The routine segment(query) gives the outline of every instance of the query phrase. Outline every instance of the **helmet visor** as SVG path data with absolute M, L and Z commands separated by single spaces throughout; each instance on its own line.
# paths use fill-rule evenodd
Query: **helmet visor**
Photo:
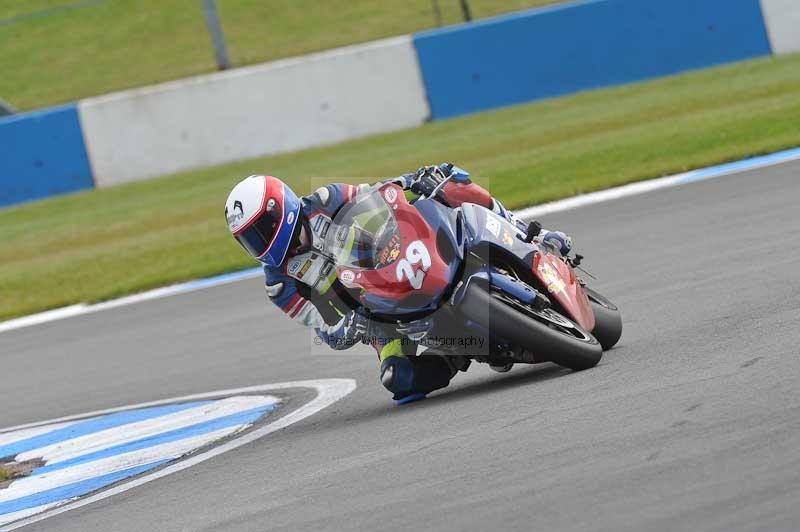
M 257 218 L 255 222 L 238 234 L 234 235 L 235 239 L 244 247 L 246 251 L 256 258 L 260 258 L 268 252 L 282 219 L 282 212 L 280 206 L 277 201 L 270 199 L 267 206 L 267 210 L 263 214 Z

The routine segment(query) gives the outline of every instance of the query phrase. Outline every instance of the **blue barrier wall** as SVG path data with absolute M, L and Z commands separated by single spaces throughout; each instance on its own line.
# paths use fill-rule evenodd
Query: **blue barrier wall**
M 0 122 L 0 206 L 12 204 L 93 187 L 92 175 L 75 104 L 2 118 Z
M 437 119 L 593 88 L 624 83 L 771 54 L 771 49 L 758 0 L 595 0 L 527 12 L 456 27 L 417 34 L 414 39 L 432 112 L 432 118 Z

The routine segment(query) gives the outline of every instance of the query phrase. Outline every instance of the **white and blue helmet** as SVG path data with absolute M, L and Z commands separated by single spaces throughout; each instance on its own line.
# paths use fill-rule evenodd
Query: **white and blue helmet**
M 225 213 L 229 229 L 234 237 L 250 255 L 266 265 L 276 267 L 282 264 L 290 248 L 296 228 L 299 227 L 302 203 L 295 193 L 282 181 L 272 176 L 254 175 L 243 180 L 234 187 L 227 199 Z

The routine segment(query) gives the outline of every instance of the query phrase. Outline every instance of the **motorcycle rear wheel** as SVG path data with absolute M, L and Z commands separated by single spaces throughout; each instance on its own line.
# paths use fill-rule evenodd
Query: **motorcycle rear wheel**
M 551 309 L 537 310 L 501 292 L 487 290 L 476 283 L 471 283 L 459 307 L 461 314 L 470 320 L 486 328 L 498 336 L 534 354 L 538 360 L 547 360 L 576 371 L 587 369 L 596 365 L 602 357 L 602 348 L 597 339 L 569 318 L 562 315 Z

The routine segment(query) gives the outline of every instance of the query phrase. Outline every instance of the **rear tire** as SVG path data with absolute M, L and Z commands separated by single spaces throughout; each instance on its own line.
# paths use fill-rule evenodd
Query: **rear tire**
M 486 328 L 494 334 L 534 354 L 537 360 L 544 361 L 548 360 L 560 365 L 577 371 L 591 368 L 599 362 L 602 356 L 602 349 L 597 339 L 570 319 L 550 309 L 537 311 L 503 293 L 488 291 L 478 284 L 473 282 L 468 286 L 467 291 L 458 309 L 466 318 Z
M 594 290 L 588 287 L 584 287 L 587 296 L 594 314 L 596 324 L 591 334 L 595 336 L 600 343 L 604 351 L 611 349 L 620 339 L 622 332 L 622 319 L 619 309 L 610 301 Z

